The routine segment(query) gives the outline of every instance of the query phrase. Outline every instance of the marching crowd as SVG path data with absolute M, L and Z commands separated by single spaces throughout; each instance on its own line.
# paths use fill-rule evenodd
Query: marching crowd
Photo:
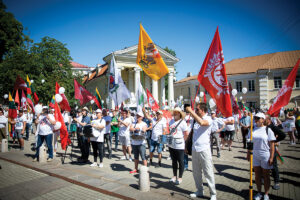
M 226 147 L 231 151 L 234 138 L 238 133 L 240 128 L 244 149 L 248 148 L 247 159 L 250 160 L 250 150 L 253 150 L 253 163 L 255 174 L 255 180 L 258 192 L 253 199 L 269 199 L 268 194 L 270 186 L 270 169 L 274 180 L 273 189 L 279 190 L 279 175 L 276 158 L 280 141 L 285 138 L 285 132 L 289 135 L 291 145 L 296 145 L 295 133 L 300 133 L 300 115 L 297 109 L 286 112 L 283 118 L 273 117 L 261 111 L 252 111 L 253 121 L 252 144 L 250 141 L 251 116 L 249 111 L 244 110 L 242 116 L 236 115 L 225 118 L 214 111 L 209 111 L 205 103 L 198 103 L 193 110 L 189 105 L 183 109 L 178 107 L 172 110 L 172 119 L 166 119 L 162 110 L 152 111 L 144 108 L 137 112 L 125 108 L 121 110 L 96 109 L 93 113 L 86 107 L 75 111 L 62 113 L 70 135 L 76 135 L 81 154 L 78 163 L 89 163 L 90 145 L 92 145 L 93 161 L 89 166 L 102 168 L 105 162 L 104 158 L 112 159 L 113 151 L 117 151 L 119 142 L 122 147 L 123 156 L 118 159 L 134 162 L 134 169 L 129 173 L 134 174 L 139 172 L 138 166 L 141 159 L 141 164 L 145 166 L 152 165 L 158 168 L 162 166 L 162 152 L 168 150 L 172 164 L 173 175 L 169 181 L 177 185 L 181 185 L 183 175 L 188 166 L 188 155 L 192 155 L 192 171 L 197 191 L 189 195 L 193 197 L 203 197 L 203 174 L 207 182 L 212 199 L 216 199 L 216 191 L 212 158 L 214 146 L 216 146 L 218 159 Z M 58 146 L 59 130 L 55 130 L 54 110 L 44 106 L 41 114 L 35 115 L 29 110 L 19 110 L 17 118 L 13 119 L 7 119 L 8 110 L 1 105 L 0 112 L 0 142 L 7 137 L 6 127 L 8 121 L 12 126 L 13 143 L 19 142 L 20 149 L 24 151 L 24 139 L 28 140 L 30 132 L 35 132 L 35 147 L 36 153 L 33 161 L 37 161 L 39 157 L 39 149 L 45 140 L 48 150 L 49 156 L 47 161 L 51 162 L 56 154 Z M 158 153 L 158 161 L 154 162 L 154 153 Z M 261 193 L 262 181 L 264 186 L 264 194 Z

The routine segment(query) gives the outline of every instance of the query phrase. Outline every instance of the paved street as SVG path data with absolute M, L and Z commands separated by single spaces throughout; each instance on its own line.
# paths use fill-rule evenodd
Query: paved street
M 68 149 L 64 165 L 61 156 L 64 152 L 60 150 L 57 157 L 50 163 L 36 163 L 32 162 L 32 157 L 34 153 L 31 149 L 31 144 L 35 140 L 32 134 L 30 140 L 25 142 L 25 151 L 21 151 L 14 145 L 9 153 L 0 153 L 0 163 L 2 167 L 0 171 L 0 199 L 80 199 L 84 198 L 89 199 L 112 199 L 116 198 L 151 199 L 189 199 L 189 193 L 194 192 L 195 188 L 194 182 L 191 170 L 192 169 L 191 162 L 189 164 L 189 171 L 185 171 L 183 177 L 183 184 L 176 186 L 167 182 L 172 176 L 171 161 L 166 159 L 168 155 L 167 151 L 163 153 L 163 168 L 150 167 L 151 192 L 140 192 L 138 189 L 138 174 L 134 175 L 129 174 L 129 171 L 133 169 L 133 162 L 118 160 L 122 156 L 120 145 L 117 152 L 113 152 L 113 157 L 111 160 L 104 158 L 104 168 L 91 168 L 89 164 L 83 165 L 72 162 L 70 156 L 71 152 L 71 148 Z M 227 147 L 221 153 L 221 158 L 216 158 L 216 152 L 215 150 L 213 158 L 215 169 L 215 176 L 218 199 L 248 199 L 249 177 L 249 163 L 245 160 L 246 151 L 242 147 L 242 143 L 235 140 L 233 147 L 233 151 L 229 152 Z M 281 188 L 277 191 L 271 189 L 270 196 L 271 199 L 300 199 L 300 157 L 299 153 L 300 149 L 300 145 L 290 146 L 287 140 L 280 143 L 280 151 L 284 158 L 285 164 L 279 164 L 281 183 Z M 73 162 L 80 154 L 79 148 L 72 148 Z M 3 160 L 4 159 L 15 161 L 27 167 L 20 166 Z M 209 199 L 209 191 L 205 183 L 205 199 Z M 78 183 L 84 184 L 82 188 Z M 89 160 L 93 160 L 92 154 Z M 157 158 L 154 158 L 154 162 L 157 162 Z M 88 186 L 94 186 L 90 190 Z M 254 190 L 256 189 L 254 182 Z M 75 181 L 73 185 L 72 180 Z

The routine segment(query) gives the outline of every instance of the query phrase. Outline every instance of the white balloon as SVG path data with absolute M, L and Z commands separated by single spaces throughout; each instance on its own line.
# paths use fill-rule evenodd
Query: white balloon
M 216 105 L 214 100 L 211 98 L 209 101 L 210 108 L 214 107 Z
M 40 81 L 43 83 L 46 81 L 43 79 Z
M 59 90 L 59 94 L 64 94 L 65 90 L 65 88 L 64 87 L 60 87 Z
M 243 88 L 242 89 L 242 93 L 245 94 L 247 93 L 247 88 L 245 87 Z
M 6 100 L 8 98 L 8 94 L 5 94 L 4 97 Z
M 61 95 L 60 94 L 56 94 L 55 97 L 56 102 L 58 103 L 62 102 L 63 99 Z
M 182 100 L 183 98 L 183 96 L 180 96 L 179 99 Z
M 235 96 L 237 95 L 237 90 L 235 89 L 232 90 L 232 95 Z
M 200 100 L 200 99 L 197 95 L 196 97 L 196 100 L 195 100 L 197 104 Z
M 204 96 L 204 92 L 200 92 L 200 97 L 203 97 Z
M 34 110 L 37 115 L 38 114 L 42 113 L 42 105 L 38 104 L 34 107 Z
M 241 95 L 239 99 L 242 100 L 243 98 Z
M 61 127 L 61 122 L 57 121 L 54 126 L 54 130 L 59 130 Z
M 104 100 L 101 100 L 102 104 L 104 104 Z
M 93 104 L 95 103 L 94 100 L 91 100 L 90 103 Z
M 31 83 L 34 83 L 34 80 L 30 80 Z

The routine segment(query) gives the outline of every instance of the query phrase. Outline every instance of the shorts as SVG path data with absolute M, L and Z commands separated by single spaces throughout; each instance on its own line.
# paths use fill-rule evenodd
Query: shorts
M 22 139 L 23 138 L 23 134 L 21 133 L 22 131 L 22 129 L 15 129 L 15 138 Z
M 130 138 L 129 136 L 119 136 L 119 140 L 122 145 L 126 146 L 130 146 L 131 145 Z
M 268 163 L 270 157 L 270 153 L 268 152 L 267 152 L 263 154 L 259 154 L 253 153 L 253 166 L 256 167 L 262 167 L 264 169 L 272 169 L 273 167 L 273 165 L 270 166 Z
M 146 155 L 146 148 L 144 144 L 140 144 L 142 145 L 132 145 L 132 150 L 134 155 L 134 159 L 137 160 L 139 159 L 139 154 L 141 157 L 142 161 L 146 160 L 145 153 Z
M 150 151 L 152 154 L 155 150 L 157 146 L 157 151 L 159 155 L 162 151 L 163 145 L 162 143 L 158 143 L 158 142 L 151 139 L 150 142 Z
M 227 140 L 232 140 L 233 142 L 234 139 L 235 131 L 225 131 L 225 135 L 224 138 L 227 142 Z
M 220 138 L 224 138 L 225 136 L 225 131 L 221 131 L 220 134 Z

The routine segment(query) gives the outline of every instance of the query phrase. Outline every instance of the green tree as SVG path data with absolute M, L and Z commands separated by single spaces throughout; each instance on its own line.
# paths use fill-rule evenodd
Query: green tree
M 3 56 L 13 48 L 21 46 L 24 42 L 25 41 L 29 39 L 23 32 L 23 26 L 20 22 L 16 20 L 13 14 L 9 12 L 6 12 L 6 7 L 2 0 L 0 0 L 0 52 L 0 62 L 4 61 L 3 60 Z

